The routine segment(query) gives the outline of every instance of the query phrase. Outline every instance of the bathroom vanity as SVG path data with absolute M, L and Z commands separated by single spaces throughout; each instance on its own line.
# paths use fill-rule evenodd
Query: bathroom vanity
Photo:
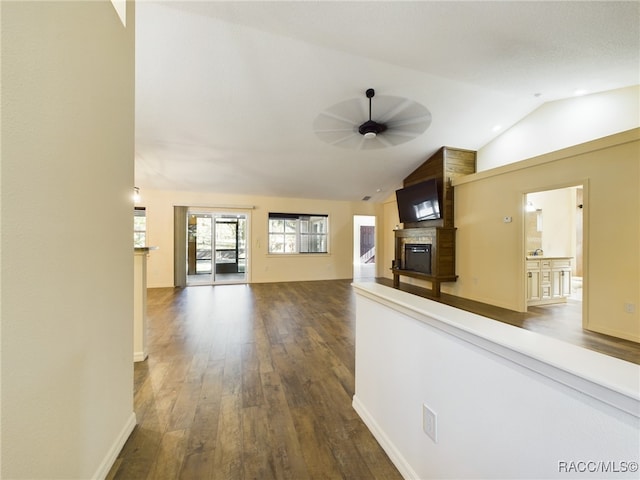
M 565 303 L 571 292 L 572 257 L 528 256 L 526 257 L 527 305 L 542 305 L 560 303 Z

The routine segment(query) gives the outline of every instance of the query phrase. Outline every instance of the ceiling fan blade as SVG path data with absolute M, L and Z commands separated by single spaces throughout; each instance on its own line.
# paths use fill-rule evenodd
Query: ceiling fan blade
M 418 136 L 415 132 L 406 131 L 402 130 L 389 130 L 384 134 L 386 138 L 387 137 L 393 136 L 402 137 L 406 139 L 410 139 L 414 138 Z
M 430 113 L 425 107 L 419 106 L 427 112 L 421 116 L 409 117 L 404 117 L 404 113 L 409 113 L 409 110 L 405 109 L 402 113 L 402 117 L 399 113 L 392 121 L 387 124 L 389 133 L 406 138 L 406 141 L 419 136 L 427 130 L 431 123 L 432 118 Z
M 391 142 L 387 135 L 383 134 L 384 135 L 378 135 L 375 139 L 381 143 L 383 147 L 390 147 L 395 146 L 395 144 Z M 392 134 L 391 137 L 393 136 Z
M 337 131 L 329 132 L 331 131 L 323 132 L 316 132 L 316 136 L 326 143 L 333 145 L 338 145 L 342 142 L 346 141 L 352 137 L 356 137 L 356 133 L 351 130 L 347 131 Z
M 430 115 L 429 109 L 417 102 L 408 100 L 404 100 L 396 104 L 395 108 L 387 110 L 384 116 L 384 121 L 391 122 L 404 119 L 420 117 Z M 403 100 L 402 98 L 397 100 Z
M 387 132 L 402 135 L 415 137 L 421 135 L 429 126 L 431 122 L 429 121 L 421 121 L 419 122 L 404 123 L 402 124 L 389 126 Z
M 353 129 L 353 124 L 350 120 L 333 115 L 326 112 L 324 112 L 317 116 L 313 123 L 314 131 L 328 130 L 333 129 Z
M 322 133 L 346 132 L 350 132 L 352 133 L 356 130 L 352 127 L 348 127 L 350 128 L 332 128 L 315 130 L 315 133 L 321 134 Z
M 327 115 L 350 122 L 352 124 L 359 124 L 367 118 L 368 114 L 368 104 L 365 100 L 358 98 L 355 98 L 334 104 L 321 113 Z
M 360 149 L 364 139 L 362 136 L 355 132 L 350 135 L 332 143 L 332 145 L 338 146 L 343 148 L 354 149 Z
M 386 108 L 383 113 L 377 116 L 377 121 L 383 123 L 387 123 L 400 114 L 405 110 L 410 107 L 413 102 L 407 99 L 403 99 L 398 97 L 387 97 L 389 101 Z
M 409 141 L 415 139 L 418 135 L 413 134 L 409 135 L 393 132 L 388 131 L 384 133 L 386 134 L 379 136 L 390 146 L 395 146 Z
M 431 115 L 429 114 L 418 117 L 396 119 L 392 121 L 387 122 L 387 126 L 390 128 L 396 128 L 401 127 L 407 125 L 411 125 L 424 123 L 431 124 Z

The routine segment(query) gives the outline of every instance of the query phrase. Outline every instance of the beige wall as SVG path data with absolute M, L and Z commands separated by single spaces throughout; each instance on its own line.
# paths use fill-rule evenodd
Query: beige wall
M 148 261 L 148 287 L 169 287 L 174 285 L 173 268 L 173 206 L 209 207 L 225 211 L 238 211 L 250 214 L 249 243 L 249 281 L 253 283 L 287 281 L 299 281 L 353 278 L 353 215 L 377 215 L 376 225 L 381 225 L 382 206 L 372 203 L 298 199 L 244 195 L 149 190 L 143 189 L 141 206 L 147 207 L 148 245 L 158 246 L 160 250 L 152 251 Z M 317 213 L 329 215 L 329 254 L 289 255 L 268 255 L 267 217 L 269 212 Z M 380 228 L 378 229 L 378 241 L 382 240 Z
M 454 182 L 456 199 L 455 210 L 455 224 L 457 228 L 457 282 L 443 284 L 443 292 L 518 311 L 525 311 L 524 234 L 524 194 L 531 192 L 571 185 L 584 184 L 584 304 L 588 329 L 640 342 L 640 320 L 638 310 L 640 295 L 640 226 L 640 128 L 594 141 L 554 153 L 461 178 Z M 625 313 L 624 303 L 634 303 L 635 313 Z M 504 215 L 513 217 L 512 223 L 503 223 Z
M 92 478 L 103 475 L 136 419 L 133 413 L 132 319 L 133 305 L 133 255 L 131 237 L 134 135 L 134 9 L 129 4 L 128 27 L 124 28 L 110 2 L 2 2 L 1 34 L 2 38 L 2 228 L 1 251 L 2 272 L 1 403 L 1 477 L 6 479 L 65 478 Z

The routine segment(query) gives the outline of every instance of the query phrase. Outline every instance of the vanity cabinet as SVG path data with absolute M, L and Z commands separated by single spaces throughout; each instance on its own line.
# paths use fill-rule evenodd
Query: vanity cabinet
M 538 301 L 542 299 L 541 293 L 540 270 L 538 262 L 531 262 L 527 261 L 527 300 L 528 304 L 532 304 L 533 301 Z
M 552 285 L 552 297 L 557 297 L 565 299 L 571 295 L 571 258 L 561 259 L 553 260 L 551 265 Z
M 526 261 L 527 301 L 527 305 L 541 305 L 559 303 L 564 303 L 571 294 L 571 265 L 572 261 L 571 257 L 527 257 Z

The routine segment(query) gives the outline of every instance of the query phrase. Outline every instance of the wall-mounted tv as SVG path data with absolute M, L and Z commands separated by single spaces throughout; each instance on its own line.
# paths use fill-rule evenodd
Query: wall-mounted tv
M 434 178 L 404 188 L 396 191 L 396 196 L 398 207 L 400 222 L 404 223 L 419 222 L 419 221 L 441 219 L 439 190 L 437 180 Z

